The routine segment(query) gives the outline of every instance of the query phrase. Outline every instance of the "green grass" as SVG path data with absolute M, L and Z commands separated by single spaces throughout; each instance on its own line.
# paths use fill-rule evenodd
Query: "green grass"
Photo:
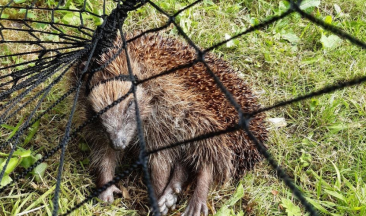
M 284 118 L 288 126 L 280 127 L 269 123 L 270 137 L 267 146 L 275 158 L 294 180 L 307 198 L 324 215 L 366 215 L 366 91 L 365 84 L 278 108 L 267 113 L 268 118 Z M 331 33 L 302 18 L 297 14 L 293 14 L 288 17 L 270 25 L 266 28 L 247 34 L 236 40 L 229 46 L 224 45 L 213 52 L 226 60 L 242 73 L 244 79 L 251 85 L 263 106 L 270 106 L 280 101 L 293 98 L 341 81 L 366 75 L 366 58 L 365 51 L 347 41 L 335 39 L 335 46 L 327 45 L 333 37 Z M 181 14 L 176 20 L 199 47 L 206 48 L 225 39 L 225 35 L 232 36 L 269 17 L 280 14 L 286 7 L 286 1 L 241 1 L 237 0 L 217 1 L 206 0 Z M 278 178 L 267 162 L 262 162 L 244 176 L 241 182 L 244 189 L 240 200 L 228 208 L 235 215 L 307 215 L 304 209 L 291 192 Z M 56 155 L 46 160 L 48 167 L 41 181 L 37 181 L 32 178 L 23 180 L 16 184 L 0 197 L 0 212 L 7 215 L 31 211 L 31 215 L 46 215 L 51 213 L 53 190 L 60 156 Z M 67 151 L 60 197 L 60 212 L 64 212 L 85 198 L 93 187 L 93 178 L 89 175 L 87 161 L 88 149 L 79 148 L 79 144 L 84 142 L 80 137 L 72 141 Z M 342 1 L 338 0 L 321 1 L 319 7 L 307 9 L 309 13 L 334 25 L 366 42 L 366 15 L 364 11 L 366 4 L 363 0 Z M 118 198 L 111 206 L 89 203 L 76 211 L 73 215 L 123 215 L 146 214 L 148 205 L 145 189 L 141 184 L 138 177 L 133 175 L 122 183 L 130 195 L 131 199 Z M 51 148 L 59 143 L 63 133 L 71 101 L 64 101 L 41 120 L 38 131 L 25 147 L 43 155 Z M 134 12 L 130 13 L 125 25 L 126 31 L 143 30 L 162 26 L 168 19 L 148 5 Z M 224 203 L 232 198 L 238 184 L 233 183 L 227 187 L 211 191 L 208 202 L 211 215 L 218 211 Z M 156 3 L 171 14 L 193 1 L 178 1 L 168 0 Z M 53 102 L 64 93 L 67 80 L 63 80 L 57 89 L 52 90 L 41 110 Z M 181 213 L 188 201 L 185 195 L 175 213 Z M 23 115 L 31 112 L 31 107 L 18 115 L 12 126 L 16 126 Z M 1 136 L 5 139 L 14 131 L 2 127 Z M 170 27 L 162 32 L 171 35 L 177 35 L 177 29 Z M 342 13 L 338 13 L 334 4 L 339 6 Z M 26 136 L 33 132 L 27 131 Z

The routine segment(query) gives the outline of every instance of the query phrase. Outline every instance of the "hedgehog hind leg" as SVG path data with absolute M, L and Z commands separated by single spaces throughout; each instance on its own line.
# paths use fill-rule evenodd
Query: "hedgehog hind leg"
M 182 186 L 184 185 L 188 178 L 187 170 L 180 163 L 176 163 L 178 164 L 175 164 L 174 171 L 172 177 L 164 191 L 164 192 L 159 198 L 158 205 L 159 203 L 160 212 L 164 215 L 166 215 L 169 210 L 174 210 L 177 202 L 178 196 L 177 196 L 182 190 Z
M 201 168 L 201 169 L 198 173 L 197 179 L 197 183 L 193 196 L 189 202 L 189 203 L 186 209 L 182 215 L 183 216 L 199 216 L 202 214 L 201 213 L 206 216 L 208 215 L 207 198 L 209 190 L 209 188 L 213 180 L 212 169 L 209 168 L 209 166 L 205 166 Z

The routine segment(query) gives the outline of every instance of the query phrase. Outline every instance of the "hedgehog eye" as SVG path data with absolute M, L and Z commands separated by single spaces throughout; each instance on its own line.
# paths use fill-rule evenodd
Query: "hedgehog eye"
M 131 108 L 133 104 L 133 100 L 130 100 L 125 108 L 124 112 L 126 113 L 131 112 L 132 109 Z
M 129 109 L 132 105 L 133 103 L 133 100 L 131 100 L 130 102 L 129 100 L 128 107 Z

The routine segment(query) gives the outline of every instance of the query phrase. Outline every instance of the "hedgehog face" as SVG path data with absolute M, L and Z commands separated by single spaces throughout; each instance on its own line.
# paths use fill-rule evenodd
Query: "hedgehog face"
M 134 101 L 133 94 L 129 92 L 131 87 L 131 83 L 123 81 L 112 81 L 94 88 L 88 97 L 89 97 L 89 101 L 94 111 L 98 112 L 115 101 L 129 93 L 126 98 L 116 105 L 109 109 L 99 117 L 99 119 L 106 134 L 109 138 L 109 143 L 114 150 L 122 150 L 124 149 L 135 140 L 137 130 L 136 113 L 136 106 Z M 138 87 L 136 93 L 141 117 L 143 121 L 149 113 L 149 103 L 144 96 L 142 87 Z
M 137 130 L 135 107 L 136 107 L 134 102 L 133 97 L 130 96 L 119 104 L 107 111 L 105 114 L 101 115 L 100 119 L 105 130 L 110 140 L 111 147 L 116 150 L 122 150 L 126 148 L 131 142 L 134 138 L 136 134 L 136 128 Z

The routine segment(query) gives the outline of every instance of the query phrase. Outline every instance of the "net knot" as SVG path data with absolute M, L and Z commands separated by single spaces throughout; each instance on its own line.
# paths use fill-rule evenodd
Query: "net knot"
M 196 50 L 197 54 L 197 60 L 200 62 L 204 62 L 205 54 L 205 52 L 203 52 L 200 50 Z
M 175 22 L 175 16 L 169 16 L 168 24 L 170 24 L 174 22 Z

